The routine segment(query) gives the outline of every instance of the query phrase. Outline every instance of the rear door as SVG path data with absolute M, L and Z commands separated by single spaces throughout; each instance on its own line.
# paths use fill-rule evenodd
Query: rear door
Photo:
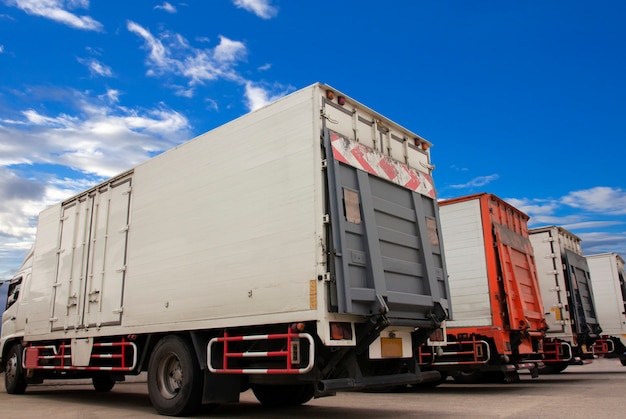
M 54 304 L 52 310 L 52 330 L 73 329 L 114 324 L 120 324 L 122 311 L 130 201 L 132 177 L 129 175 L 100 186 L 66 203 L 62 206 L 56 276 L 53 286 Z
M 528 328 L 532 330 L 538 330 L 542 328 L 544 323 L 542 303 L 536 273 L 536 268 L 534 264 L 533 249 L 529 239 L 499 224 L 494 224 L 494 229 L 501 269 L 501 274 L 509 315 L 509 323 L 512 330 L 524 330 Z
M 432 326 L 431 312 L 441 320 L 448 310 L 448 290 L 441 244 L 438 211 L 433 183 L 430 176 L 365 145 L 347 138 L 327 128 L 324 132 L 324 143 L 327 162 L 328 199 L 330 216 L 329 234 L 332 238 L 332 248 L 330 252 L 330 269 L 334 279 L 331 291 L 336 312 L 363 315 L 384 314 L 394 324 L 405 324 L 428 327 Z
M 565 249 L 563 260 L 567 283 L 570 294 L 569 300 L 571 313 L 577 333 L 582 334 L 591 334 L 593 335 L 601 333 L 594 304 L 588 264 L 586 258 L 568 249 Z

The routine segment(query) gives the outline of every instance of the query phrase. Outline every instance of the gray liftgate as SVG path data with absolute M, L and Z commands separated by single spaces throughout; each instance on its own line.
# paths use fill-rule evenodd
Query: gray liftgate
M 601 329 L 598 321 L 594 304 L 590 278 L 590 273 L 586 258 L 566 248 L 563 260 L 567 278 L 568 287 L 570 294 L 570 302 L 573 306 L 569 308 L 574 320 L 576 332 L 579 334 L 590 334 L 595 335 L 601 333 Z
M 324 141 L 327 164 L 328 202 L 330 216 L 329 233 L 332 237 L 332 249 L 328 250 L 331 279 L 332 308 L 341 313 L 385 317 L 389 324 L 431 328 L 436 327 L 445 317 L 449 308 L 441 241 L 438 235 L 440 229 L 436 199 L 421 194 L 340 161 L 334 157 L 331 138 L 346 142 L 351 141 L 332 131 L 324 128 Z M 389 159 L 379 153 L 380 159 Z

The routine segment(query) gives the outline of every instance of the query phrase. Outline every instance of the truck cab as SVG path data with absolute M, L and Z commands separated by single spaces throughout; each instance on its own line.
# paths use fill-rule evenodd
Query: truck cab
M 11 342 L 22 337 L 24 333 L 26 318 L 24 311 L 26 307 L 23 302 L 28 300 L 21 297 L 23 293 L 25 293 L 31 277 L 32 267 L 32 251 L 31 251 L 20 268 L 17 274 L 9 281 L 4 286 L 8 285 L 7 292 L 6 301 L 0 301 L 3 306 L 4 311 L 2 315 L 2 340 L 0 340 L 0 360 L 4 358 L 6 349 L 8 347 L 7 342 Z

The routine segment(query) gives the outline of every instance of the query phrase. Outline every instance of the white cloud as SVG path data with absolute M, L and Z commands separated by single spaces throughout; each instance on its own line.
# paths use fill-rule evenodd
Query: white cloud
M 618 215 L 622 215 L 626 214 L 626 191 L 619 188 L 604 187 L 600 186 L 589 189 L 571 192 L 561 200 L 563 204 L 576 208 L 583 209 L 587 211 Z
M 103 31 L 103 25 L 89 16 L 79 16 L 67 10 L 77 8 L 89 8 L 89 0 L 7 0 L 7 4 L 18 8 L 29 14 L 43 17 L 66 25 L 77 29 L 99 31 Z
M 0 44 L 0 54 L 4 52 L 4 46 Z
M 569 230 L 595 229 L 615 226 L 624 224 L 624 222 L 618 221 L 582 221 L 584 222 L 579 222 L 568 224 L 563 224 L 562 227 Z
M 260 84 L 248 81 L 245 85 L 245 99 L 248 109 L 252 111 L 260 108 L 278 99 L 288 93 L 288 92 L 294 88 L 288 87 L 277 86 L 272 89 L 265 87 Z M 273 90 L 277 93 L 272 93 Z
M 609 252 L 614 252 L 623 256 L 626 255 L 626 232 L 585 232 L 581 233 L 576 233 L 582 240 L 581 244 L 585 255 Z
M 159 68 L 167 67 L 168 61 L 166 50 L 162 43 L 158 40 L 147 30 L 134 22 L 130 21 L 127 24 L 127 29 L 143 38 L 150 52 L 148 58 L 150 63 Z
M 119 91 L 115 89 L 108 89 L 106 93 L 103 95 L 97 96 L 101 99 L 105 98 L 111 103 L 115 103 L 119 102 Z
M 510 204 L 516 208 L 529 215 L 540 216 L 545 216 L 554 214 L 554 213 L 558 207 L 558 204 L 552 200 L 540 199 L 535 199 L 531 200 L 524 198 L 525 199 L 509 198 L 504 198 L 505 201 Z
M 249 110 L 254 110 L 294 90 L 292 86 L 284 86 L 277 84 L 270 86 L 263 85 L 247 80 L 236 70 L 236 66 L 247 59 L 247 49 L 244 43 L 220 35 L 218 44 L 213 48 L 196 48 L 190 45 L 188 41 L 179 34 L 165 33 L 157 37 L 148 30 L 137 23 L 129 21 L 127 25 L 128 30 L 134 33 L 143 39 L 145 47 L 149 52 L 146 63 L 148 67 L 147 74 L 151 76 L 172 75 L 185 78 L 187 82 L 186 88 L 173 82 L 168 85 L 175 90 L 176 95 L 184 97 L 192 97 L 195 93 L 195 89 L 209 81 L 220 80 L 230 81 L 244 87 L 244 100 Z M 214 103 L 210 107 L 218 110 L 218 104 Z
M 22 118 L 15 121 L 4 121 L 5 126 L 0 126 L 0 143 L 2 147 L 0 155 L 0 165 L 29 164 L 42 163 L 63 165 L 85 173 L 91 173 L 100 176 L 113 176 L 147 159 L 153 153 L 165 150 L 189 138 L 188 121 L 184 116 L 164 106 L 145 110 L 136 110 L 110 105 L 117 100 L 118 91 L 110 90 L 96 99 L 74 92 L 79 107 L 71 117 L 65 114 L 46 115 L 32 109 L 21 111 Z
M 216 61 L 223 63 L 228 63 L 238 61 L 245 59 L 247 53 L 246 48 L 244 44 L 238 41 L 234 41 L 220 35 L 220 43 L 214 50 L 213 56 Z
M 92 75 L 93 76 L 110 77 L 114 76 L 111 68 L 95 59 L 84 59 L 78 58 L 79 62 L 87 67 Z
M 475 178 L 471 180 L 466 183 L 462 184 L 449 185 L 449 187 L 457 189 L 481 187 L 486 185 L 498 179 L 500 175 L 494 174 L 486 176 L 480 176 Z
M 146 48 L 150 51 L 147 59 L 148 69 L 148 75 L 155 76 L 165 74 L 172 74 L 187 78 L 190 86 L 200 85 L 206 81 L 221 79 L 238 81 L 242 78 L 233 70 L 235 65 L 246 57 L 247 52 L 244 43 L 220 36 L 220 43 L 213 49 L 199 49 L 191 47 L 185 38 L 178 34 L 163 34 L 160 39 L 156 37 L 148 30 L 134 22 L 128 22 L 127 26 L 128 30 L 138 35 L 144 40 Z M 188 89 L 183 96 L 188 96 L 192 93 Z M 168 45 L 163 44 L 165 40 L 169 41 Z
M 171 14 L 177 13 L 177 9 L 171 4 L 169 2 L 165 2 L 161 5 L 158 5 L 154 7 L 154 9 L 161 10 L 163 10 L 169 13 L 173 13 Z
M 272 65 L 268 63 L 266 64 L 265 64 L 259 67 L 258 68 L 259 71 L 265 71 L 269 70 L 272 66 Z
M 274 6 L 271 5 L 271 0 L 233 0 L 234 5 L 237 7 L 253 13 L 259 17 L 265 19 L 270 19 L 278 14 L 278 9 Z

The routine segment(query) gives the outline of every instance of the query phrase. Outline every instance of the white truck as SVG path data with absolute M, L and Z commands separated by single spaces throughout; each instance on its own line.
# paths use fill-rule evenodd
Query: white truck
M 149 396 L 157 412 L 167 415 L 191 414 L 203 404 L 238 401 L 240 392 L 251 388 L 262 405 L 294 405 L 338 391 L 405 385 L 440 377 L 419 372 L 414 352 L 449 314 L 448 290 L 428 141 L 328 86 L 317 83 L 189 141 L 40 213 L 34 247 L 11 282 L 2 330 L 0 350 L 8 393 L 23 393 L 28 385 L 48 379 L 90 377 L 96 390 L 106 391 L 125 376 L 147 371 Z
M 602 331 L 596 312 L 594 297 L 587 260 L 583 255 L 580 238 L 563 227 L 555 226 L 546 226 L 529 230 L 530 239 L 534 250 L 538 280 L 540 285 L 545 317 L 548 327 L 544 341 L 544 373 L 557 373 L 563 371 L 569 364 L 581 364 L 594 357 L 593 346 L 599 339 Z
M 597 315 L 607 339 L 611 341 L 613 352 L 612 356 L 617 356 L 622 364 L 626 367 L 626 277 L 624 260 L 619 254 L 610 252 L 585 256 L 589 266 L 594 293 L 594 300 L 597 311 Z

